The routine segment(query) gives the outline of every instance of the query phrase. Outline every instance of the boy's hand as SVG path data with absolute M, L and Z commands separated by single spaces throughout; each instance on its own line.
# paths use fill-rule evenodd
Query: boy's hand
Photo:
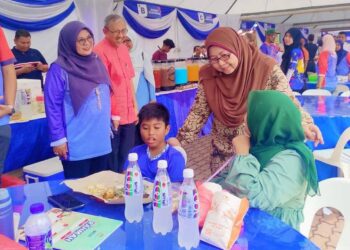
M 67 156 L 68 150 L 67 143 L 64 143 L 64 144 L 57 146 L 53 147 L 54 154 L 66 160 L 67 160 Z

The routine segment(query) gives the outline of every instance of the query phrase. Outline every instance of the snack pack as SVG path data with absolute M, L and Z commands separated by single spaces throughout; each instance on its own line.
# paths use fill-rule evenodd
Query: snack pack
M 245 198 L 239 198 L 235 196 L 224 190 L 223 191 L 219 191 L 214 194 L 210 209 L 205 220 L 203 228 L 201 232 L 201 240 L 213 245 L 222 249 L 230 249 L 234 243 L 238 238 L 242 224 L 244 216 L 249 208 L 249 201 Z
M 203 227 L 205 219 L 209 210 L 210 210 L 211 205 L 213 197 L 215 193 L 222 190 L 222 187 L 218 184 L 211 182 L 205 182 L 203 183 L 197 183 L 197 188 L 199 195 L 200 206 L 199 226 Z

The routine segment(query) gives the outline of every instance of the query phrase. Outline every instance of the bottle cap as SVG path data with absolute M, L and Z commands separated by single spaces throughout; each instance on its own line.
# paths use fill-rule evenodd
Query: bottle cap
M 183 177 L 186 178 L 192 178 L 194 177 L 194 173 L 193 169 L 187 168 L 183 170 Z
M 157 167 L 160 169 L 166 169 L 167 167 L 167 161 L 165 160 L 159 160 L 157 164 Z
M 7 199 L 9 197 L 9 193 L 7 189 L 3 188 L 0 188 L 0 201 L 3 200 Z
M 44 101 L 44 96 L 36 96 L 36 100 L 37 102 L 42 101 Z
M 137 161 L 138 160 L 138 156 L 137 153 L 129 153 L 128 157 L 128 161 Z
M 30 210 L 31 214 L 35 214 L 40 213 L 44 211 L 44 205 L 41 203 L 35 203 L 30 206 Z

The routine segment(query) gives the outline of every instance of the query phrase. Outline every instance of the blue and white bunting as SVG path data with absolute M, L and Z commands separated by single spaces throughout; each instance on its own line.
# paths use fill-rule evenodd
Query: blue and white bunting
M 48 29 L 56 25 L 70 15 L 75 8 L 74 1 L 72 0 L 4 0 L 0 0 L 0 14 L 1 26 L 10 30 L 25 29 L 29 31 L 38 31 Z

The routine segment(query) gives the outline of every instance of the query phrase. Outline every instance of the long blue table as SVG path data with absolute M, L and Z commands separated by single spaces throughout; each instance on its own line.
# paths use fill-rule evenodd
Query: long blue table
M 142 222 L 137 224 L 131 224 L 126 222 L 124 216 L 124 205 L 111 205 L 103 203 L 86 195 L 74 193 L 75 196 L 86 204 L 79 212 L 120 220 L 125 223 L 103 242 L 100 249 L 103 250 L 116 249 L 120 250 L 127 249 L 180 249 L 177 243 L 178 224 L 176 214 L 173 215 L 174 227 L 171 233 L 164 236 L 154 233 L 152 227 L 152 209 L 150 204 L 144 206 L 144 216 Z M 261 210 L 250 208 L 244 219 L 244 226 L 236 245 L 237 249 L 262 250 L 260 249 L 278 250 L 282 249 L 286 250 L 305 249 L 313 250 L 318 248 L 310 241 L 303 236 L 297 231 Z M 44 182 L 16 187 L 8 188 L 13 201 L 14 211 L 21 213 L 20 222 L 22 226 L 29 214 L 29 209 L 30 205 L 36 202 L 40 202 L 44 203 L 46 212 L 52 207 L 47 201 L 47 196 L 64 192 L 69 191 L 68 187 L 55 181 L 51 182 Z M 202 241 L 197 249 L 217 249 L 217 248 L 203 242 Z

